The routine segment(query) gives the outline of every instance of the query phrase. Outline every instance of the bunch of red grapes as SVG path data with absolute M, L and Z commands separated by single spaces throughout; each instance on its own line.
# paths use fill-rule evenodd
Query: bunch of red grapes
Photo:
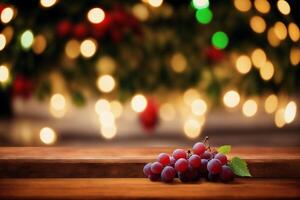
M 226 155 L 217 152 L 216 150 L 212 151 L 210 147 L 205 145 L 205 142 L 199 142 L 193 145 L 192 151 L 186 151 L 182 149 L 175 149 L 170 157 L 167 153 L 162 153 L 158 155 L 157 161 L 150 163 L 146 164 L 143 169 L 144 174 L 152 181 L 156 181 L 161 180 L 164 182 L 171 182 L 177 177 L 183 182 L 195 182 L 203 178 L 215 182 L 219 180 L 223 182 L 228 182 L 233 180 L 234 174 L 230 167 L 227 164 L 228 161 Z

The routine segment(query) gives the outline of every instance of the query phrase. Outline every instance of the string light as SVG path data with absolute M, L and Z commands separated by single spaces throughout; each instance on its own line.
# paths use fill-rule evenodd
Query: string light
M 91 57 L 96 53 L 97 47 L 97 42 L 93 39 L 87 39 L 83 41 L 80 46 L 80 51 L 83 56 L 87 58 Z
M 269 61 L 267 61 L 265 65 L 262 68 L 261 66 L 259 73 L 260 71 L 260 75 L 262 79 L 266 81 L 270 80 L 273 76 L 274 74 L 274 70 L 275 72 L 273 64 Z
M 188 119 L 184 124 L 183 130 L 186 136 L 192 139 L 196 138 L 200 135 L 201 131 L 201 126 L 199 122 L 197 120 L 193 119 Z
M 149 17 L 149 13 L 148 9 L 144 4 L 140 3 L 139 3 L 135 5 L 134 5 L 132 9 L 132 11 L 133 15 L 141 21 L 146 21 Z
M 198 116 L 201 116 L 205 114 L 207 110 L 207 103 L 202 99 L 197 99 L 192 102 L 191 107 L 192 113 Z
M 105 99 L 100 99 L 96 102 L 95 106 L 95 110 L 98 115 L 99 115 L 103 112 L 110 111 L 111 107 L 111 104 Z
M 40 5 L 43 7 L 48 8 L 53 6 L 57 1 L 58 0 L 40 0 Z
M 203 9 L 208 8 L 210 3 L 209 4 L 209 0 L 192 0 L 192 6 L 196 9 Z
M 3 9 L 1 13 L 0 18 L 2 22 L 3 23 L 5 24 L 10 22 L 13 18 L 14 16 L 14 12 L 13 8 L 9 7 L 7 7 Z
M 237 71 L 241 73 L 241 74 L 245 74 L 249 72 L 251 69 L 251 61 L 249 57 L 245 55 L 241 55 L 241 57 L 240 55 L 236 61 L 236 67 Z
M 151 5 L 153 7 L 158 7 L 162 5 L 163 1 L 164 0 L 148 0 L 149 5 Z
M 300 49 L 296 47 L 292 47 L 290 51 L 290 61 L 292 65 L 297 66 L 299 65 L 300 61 Z
M 242 12 L 246 12 L 250 10 L 252 6 L 251 2 L 249 1 L 251 0 L 234 0 L 234 5 L 236 9 Z
M 134 111 L 139 113 L 140 112 L 144 111 L 146 108 L 147 104 L 147 100 L 143 95 L 139 94 L 138 94 L 134 96 L 131 101 L 131 106 Z
M 280 40 L 275 33 L 274 29 L 273 27 L 269 29 L 267 34 L 267 38 L 270 45 L 274 47 L 276 47 L 280 44 Z
M 187 67 L 187 63 L 186 59 L 183 54 L 179 53 L 175 53 L 171 58 L 171 63 L 170 63 L 172 68 L 175 72 L 180 73 L 184 71 Z
M 268 96 L 265 101 L 264 106 L 266 112 L 270 114 L 275 112 L 278 106 L 278 99 L 276 95 L 272 94 Z
M 5 48 L 6 44 L 6 36 L 5 38 L 4 34 L 0 34 L 0 51 L 1 51 Z
M 100 23 L 104 20 L 105 16 L 105 12 L 100 8 L 93 8 L 89 10 L 87 16 L 88 20 L 92 23 L 96 24 Z
M 110 75 L 102 75 L 104 76 L 100 76 L 97 81 L 97 85 L 98 89 L 102 92 L 107 93 L 111 92 L 115 87 L 116 84 L 114 78 Z
M 5 65 L 1 65 L 0 68 L 0 82 L 3 83 L 7 82 L 9 78 L 9 70 Z
M 33 51 L 37 54 L 41 54 L 45 49 L 47 45 L 47 43 L 46 38 L 42 35 L 37 35 L 34 39 L 33 45 L 32 47 Z
M 102 136 L 106 139 L 111 139 L 115 137 L 117 132 L 117 129 L 115 125 L 111 126 L 102 126 L 101 128 L 101 132 Z
M 287 36 L 287 29 L 285 25 L 283 24 L 285 23 L 280 22 L 276 22 L 274 26 L 274 33 L 276 34 L 277 38 L 281 39 L 279 40 L 284 40 Z
M 122 114 L 123 110 L 123 108 L 122 104 L 118 101 L 114 100 L 116 101 L 112 101 L 110 104 L 111 111 L 113 114 L 115 118 L 119 118 Z
M 224 105 L 230 108 L 236 107 L 239 104 L 240 100 L 240 96 L 238 92 L 234 90 L 229 90 L 231 91 L 226 92 L 223 97 L 223 101 Z
M 266 27 L 266 23 L 264 19 L 262 17 L 258 16 L 253 16 L 252 18 L 251 16 L 250 22 L 250 26 L 253 31 L 257 33 L 263 33 L 265 31 Z
M 109 56 L 103 56 L 99 58 L 96 64 L 97 69 L 99 73 L 104 74 L 111 74 L 115 71 L 116 65 L 116 61 L 115 63 L 114 59 Z
M 277 3 L 277 7 L 280 12 L 284 15 L 288 15 L 289 14 L 291 9 L 290 10 L 290 5 L 284 0 L 278 0 Z
M 268 13 L 270 10 L 270 5 L 268 1 L 266 0 L 255 0 L 254 3 L 254 5 L 257 10 L 258 11 L 264 14 Z
M 196 11 L 196 19 L 199 23 L 203 24 L 207 24 L 210 23 L 213 17 L 213 15 L 212 11 L 208 8 L 202 8 L 204 9 L 200 9 Z
M 242 107 L 242 111 L 245 116 L 247 117 L 251 117 L 255 115 L 257 111 L 258 107 L 256 101 L 252 99 L 248 99 L 250 100 L 245 101 Z
M 292 41 L 297 42 L 299 40 L 300 36 L 300 32 L 298 26 L 294 23 L 293 22 L 288 25 L 288 29 L 289 37 L 290 37 Z
M 251 59 L 254 66 L 255 67 L 259 69 L 260 68 L 265 65 L 266 61 L 267 61 L 267 57 L 265 52 L 262 49 L 258 48 L 254 50 L 251 55 Z
M 290 101 L 287 105 L 284 112 L 284 117 L 285 123 L 290 123 L 295 119 L 297 110 L 297 106 L 295 102 L 294 101 Z
M 65 97 L 61 94 L 57 93 L 52 96 L 50 100 L 50 112 L 54 117 L 59 118 L 63 117 L 65 115 L 66 111 L 66 102 Z
M 225 35 L 227 34 L 221 31 L 217 31 L 219 32 L 214 33 L 212 37 L 212 42 L 213 46 L 219 49 L 223 49 L 226 48 L 227 44 L 228 46 L 229 40 L 229 39 L 227 35 Z
M 189 88 L 191 89 L 186 90 L 183 95 L 183 99 L 185 104 L 189 106 L 190 105 L 191 105 L 194 100 L 200 98 L 200 96 L 197 90 L 193 88 Z
M 54 130 L 48 127 L 45 127 L 41 129 L 40 132 L 40 140 L 45 144 L 49 145 L 55 143 L 55 142 L 57 138 L 56 134 Z
M 173 105 L 169 103 L 166 103 L 161 106 L 160 105 L 159 112 L 160 118 L 165 121 L 170 121 L 174 120 L 176 114 L 175 109 Z
M 66 55 L 70 58 L 73 59 L 77 58 L 80 54 L 80 42 L 74 39 L 72 39 L 66 43 L 65 50 Z
M 278 128 L 282 128 L 285 124 L 284 115 L 285 110 L 282 108 L 281 108 L 277 110 L 275 114 L 275 120 L 274 118 L 275 124 Z
M 21 45 L 23 48 L 24 49 L 29 49 L 32 45 L 34 40 L 34 36 L 31 30 L 27 30 L 23 32 L 21 36 Z

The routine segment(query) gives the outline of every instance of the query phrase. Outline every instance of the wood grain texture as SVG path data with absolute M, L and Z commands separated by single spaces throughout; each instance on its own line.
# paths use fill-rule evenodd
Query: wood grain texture
M 215 199 L 213 200 L 239 199 L 243 200 L 250 199 L 265 199 L 300 199 L 300 179 L 237 179 L 233 182 L 229 184 L 217 183 L 201 182 L 193 184 L 182 184 L 177 181 L 171 184 L 166 184 L 159 182 L 152 182 L 143 178 L 118 178 L 114 179 L 110 178 L 108 179 L 0 179 L 0 199 L 20 199 L 24 200 L 29 199 L 92 199 L 178 199 L 182 200 L 187 199 Z
M 171 153 L 174 148 L 161 148 L 157 147 L 153 148 L 106 148 L 92 147 L 88 148 L 76 147 L 0 147 L 0 178 L 73 178 L 134 178 L 143 177 L 142 170 L 144 164 L 153 161 L 160 152 Z M 238 156 L 247 160 L 251 172 L 254 177 L 273 178 L 300 178 L 300 148 L 270 148 L 246 147 L 244 148 L 234 148 L 229 157 Z

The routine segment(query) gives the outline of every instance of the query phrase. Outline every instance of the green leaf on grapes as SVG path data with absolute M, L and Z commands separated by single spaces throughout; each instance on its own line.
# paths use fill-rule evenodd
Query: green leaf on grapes
M 234 157 L 234 159 L 233 157 L 229 163 L 229 166 L 236 175 L 244 177 L 251 177 L 251 175 L 247 166 L 247 163 L 243 160 L 238 157 Z
M 219 147 L 217 151 L 220 153 L 225 154 L 229 154 L 231 150 L 231 145 L 224 145 L 220 147 Z

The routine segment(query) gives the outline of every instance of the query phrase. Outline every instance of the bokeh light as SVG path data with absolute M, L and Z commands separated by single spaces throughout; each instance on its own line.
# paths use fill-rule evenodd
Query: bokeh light
M 179 73 L 184 72 L 187 67 L 187 63 L 186 59 L 184 55 L 180 53 L 175 53 L 171 58 L 170 64 L 172 69 L 176 72 Z
M 253 16 L 252 18 L 251 16 L 250 22 L 250 26 L 253 31 L 257 33 L 263 33 L 265 31 L 266 27 L 266 23 L 264 19 L 262 17 L 258 16 Z
M 112 57 L 108 56 L 103 56 L 99 58 L 96 64 L 97 70 L 99 73 L 104 74 L 112 74 L 115 70 L 116 66 L 116 62 L 115 61 Z
M 269 29 L 267 34 L 267 38 L 269 43 L 272 47 L 276 47 L 280 44 L 280 40 L 276 34 L 275 35 L 275 31 L 273 27 Z
M 227 35 L 225 35 L 227 34 L 221 31 L 217 31 L 219 32 L 214 33 L 212 37 L 212 42 L 213 46 L 219 49 L 223 49 L 226 48 L 229 42 L 229 39 Z
M 132 9 L 132 12 L 134 16 L 138 19 L 142 21 L 146 21 L 149 17 L 149 11 L 147 7 L 143 4 L 141 3 L 137 3 L 139 4 L 134 5 Z
M 97 85 L 98 89 L 102 92 L 107 93 L 111 92 L 115 87 L 116 83 L 115 84 L 115 79 L 110 75 L 102 75 L 104 76 L 100 76 L 97 80 Z
M 278 128 L 282 128 L 285 124 L 284 114 L 285 110 L 282 108 L 281 108 L 277 110 L 274 117 L 275 124 Z
M 250 56 L 244 55 L 242 55 L 238 57 L 236 61 L 236 65 L 235 65 L 238 72 L 242 74 L 246 74 L 247 73 L 251 70 L 251 65 L 252 67 L 251 61 L 249 57 Z
M 209 0 L 192 0 L 192 6 L 196 9 L 201 9 L 208 8 L 210 3 L 209 4 Z
M 87 16 L 87 17 L 90 22 L 95 24 L 100 23 L 104 20 L 105 16 L 105 12 L 100 8 L 93 8 L 89 10 Z
M 111 104 L 105 99 L 100 99 L 96 102 L 95 106 L 95 110 L 98 115 L 99 115 L 103 112 L 110 111 L 111 108 Z
M 262 49 L 258 48 L 254 50 L 251 55 L 251 59 L 254 66 L 255 67 L 259 69 L 260 68 L 265 65 L 266 61 L 267 61 L 267 57 L 265 52 Z
M 57 118 L 61 118 L 65 115 L 66 111 L 66 101 L 65 97 L 61 94 L 57 93 L 52 96 L 50 100 L 50 112 L 52 115 L 53 116 Z
M 111 102 L 110 103 L 110 107 L 111 111 L 113 114 L 115 118 L 117 118 L 121 117 L 121 116 L 123 112 L 123 107 L 121 103 L 119 101 L 115 100 Z
M 208 8 L 202 8 L 204 9 L 200 9 L 196 11 L 196 19 L 199 23 L 203 24 L 207 24 L 210 23 L 213 17 L 213 15 L 212 11 Z
M 300 37 L 300 33 L 299 28 L 297 25 L 298 24 L 296 24 L 292 22 L 292 24 L 291 22 L 288 26 L 288 30 L 289 36 L 292 41 L 296 42 L 298 41 Z
M 236 107 L 239 104 L 240 100 L 240 96 L 238 92 L 234 90 L 229 90 L 231 91 L 226 92 L 223 97 L 223 101 L 224 105 L 230 108 Z
M 3 9 L 1 13 L 0 18 L 3 24 L 4 22 L 4 24 L 8 23 L 13 19 L 14 15 L 14 9 L 10 7 L 7 7 Z
M 250 0 L 234 0 L 234 5 L 236 9 L 242 12 L 246 12 L 250 10 L 252 6 L 252 5 Z
M 112 112 L 110 111 L 103 111 L 99 114 L 99 118 L 102 128 L 103 126 L 110 127 L 115 125 L 115 118 Z
M 143 95 L 139 94 L 138 94 L 134 96 L 131 101 L 131 107 L 134 111 L 139 113 L 140 112 L 144 111 L 147 105 L 147 100 Z
M 161 105 L 159 109 L 159 115 L 162 120 L 167 121 L 171 121 L 175 119 L 176 113 L 175 109 L 173 105 L 169 103 L 164 103 L 166 104 Z
M 278 0 L 277 5 L 278 10 L 284 15 L 288 15 L 289 14 L 291 9 L 287 1 L 283 0 Z
M 193 101 L 191 105 L 191 107 L 192 113 L 198 116 L 200 116 L 204 115 L 207 111 L 207 103 L 202 99 L 197 99 Z
M 297 66 L 299 65 L 300 61 L 300 49 L 296 47 L 292 47 L 290 51 L 290 61 L 292 65 Z
M 275 70 L 273 64 L 269 61 L 268 60 L 262 68 L 261 66 L 259 73 L 260 71 L 260 75 L 263 80 L 267 81 L 271 79 L 274 75 Z
M 106 139 L 111 139 L 115 137 L 117 133 L 117 128 L 114 124 L 113 126 L 102 126 L 101 128 L 101 132 L 102 136 Z
M 34 36 L 31 30 L 26 30 L 21 36 L 21 44 L 24 49 L 29 49 L 32 45 L 34 40 Z
M 80 45 L 80 51 L 83 56 L 87 58 L 90 58 L 91 57 L 96 53 L 97 49 L 97 42 L 93 39 L 87 39 L 83 41 Z
M 265 111 L 269 114 L 274 113 L 276 110 L 278 106 L 278 97 L 274 94 L 272 94 L 268 96 L 265 101 L 264 106 Z
M 47 44 L 46 38 L 42 35 L 40 35 L 42 34 L 38 35 L 34 38 L 34 42 L 33 43 L 32 48 L 34 52 L 34 53 L 39 54 L 43 53 L 46 48 Z
M 200 94 L 199 93 L 196 89 L 192 88 L 191 88 L 187 90 L 186 90 L 183 95 L 183 99 L 185 104 L 189 106 L 191 105 L 193 101 L 199 98 L 200 98 Z
M 0 82 L 3 83 L 7 82 L 9 78 L 9 69 L 6 67 L 8 66 L 2 65 L 0 67 Z
M 297 105 L 294 101 L 290 101 L 287 105 L 284 112 L 284 117 L 285 123 L 289 123 L 293 122 L 294 118 L 295 120 L 297 109 Z
M 1 51 L 5 48 L 6 44 L 6 36 L 5 38 L 4 34 L 0 34 L 0 51 Z
M 252 117 L 256 114 L 258 107 L 258 106 L 255 100 L 251 99 L 250 99 L 246 101 L 245 101 L 242 107 L 242 111 L 245 116 L 248 117 Z
M 57 1 L 58 0 L 40 0 L 40 5 L 43 7 L 48 8 L 53 6 Z
M 284 23 L 279 21 L 275 23 L 274 28 L 274 33 L 276 34 L 277 38 L 281 39 L 279 40 L 284 40 L 287 36 L 287 29 Z
M 54 130 L 48 127 L 45 127 L 41 129 L 40 132 L 40 139 L 43 143 L 48 145 L 52 144 L 56 142 L 57 136 Z
M 194 139 L 198 137 L 199 136 L 201 132 L 201 128 L 202 128 L 200 123 L 195 119 L 187 119 L 184 124 L 183 130 L 185 134 L 188 138 Z
M 77 58 L 80 54 L 80 42 L 78 40 L 72 39 L 70 40 L 66 43 L 65 50 L 66 55 L 70 58 L 73 59 Z
M 265 14 L 269 12 L 270 10 L 270 3 L 266 0 L 255 0 L 254 3 L 254 5 L 257 11 L 259 11 L 261 13 Z
M 12 26 L 7 26 L 3 29 L 2 33 L 5 37 L 6 39 L 6 43 L 9 43 L 13 38 L 14 34 L 14 30 Z M 1 43 L 0 45 L 1 47 Z
M 149 5 L 151 5 L 153 7 L 158 7 L 162 5 L 163 1 L 164 0 L 148 0 Z

